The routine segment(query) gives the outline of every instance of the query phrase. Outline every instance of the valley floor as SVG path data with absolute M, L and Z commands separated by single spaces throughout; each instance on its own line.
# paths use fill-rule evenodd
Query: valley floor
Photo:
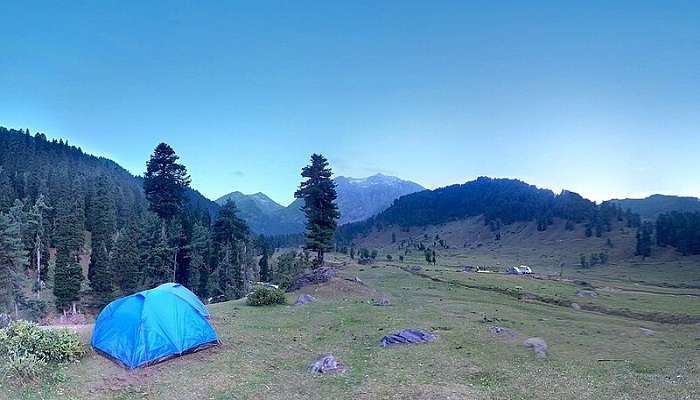
M 351 262 L 339 271 L 340 279 L 301 290 L 318 298 L 317 303 L 301 306 L 251 307 L 240 301 L 211 305 L 212 321 L 222 340 L 221 346 L 129 373 L 94 352 L 78 363 L 63 367 L 62 378 L 53 384 L 24 388 L 0 387 L 0 398 L 27 399 L 463 399 L 700 399 L 700 325 L 691 321 L 700 315 L 700 289 L 683 289 L 616 281 L 602 273 L 591 277 L 599 296 L 594 298 L 576 296 L 581 283 L 499 275 L 462 273 L 446 257 L 443 265 L 419 267 L 418 260 L 376 262 L 364 267 Z M 380 348 L 381 336 L 409 327 L 427 330 L 439 336 L 434 343 L 391 348 Z M 318 357 L 331 352 L 349 368 L 344 374 L 329 376 L 312 375 L 307 369 Z M 538 359 L 521 342 L 527 337 L 542 337 L 550 347 L 548 359 Z M 680 324 L 658 323 L 652 315 L 686 315 L 689 319 Z M 517 337 L 499 337 L 490 332 L 490 326 L 508 327 L 517 333 Z M 573 310 L 567 301 L 600 306 L 602 311 Z M 372 306 L 372 299 L 390 298 L 391 306 Z M 631 311 L 633 316 L 604 312 L 610 309 Z M 641 328 L 654 330 L 654 336 L 647 336 Z M 552 298 L 566 301 L 552 302 L 541 301 Z M 291 302 L 298 293 L 288 295 Z

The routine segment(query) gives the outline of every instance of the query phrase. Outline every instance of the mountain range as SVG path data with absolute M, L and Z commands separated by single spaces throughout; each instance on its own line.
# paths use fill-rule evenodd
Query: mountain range
M 381 174 L 377 174 L 366 178 L 353 178 L 341 176 L 334 178 L 338 195 L 337 203 L 341 214 L 339 225 L 365 220 L 389 207 L 397 199 L 402 196 L 424 190 L 422 186 L 416 183 Z M 235 202 L 240 211 L 241 217 L 248 222 L 253 232 L 269 235 L 298 233 L 303 232 L 304 228 L 305 217 L 301 208 L 303 204 L 301 199 L 296 199 L 287 207 L 280 205 L 261 192 L 247 195 L 238 191 L 234 191 L 217 199 L 215 203 L 222 205 L 230 200 Z
M 661 214 L 674 211 L 685 212 L 700 212 L 700 199 L 693 197 L 672 196 L 668 195 L 657 194 L 641 199 L 633 199 L 629 198 L 623 199 L 614 199 L 609 201 L 620 206 L 624 209 L 629 209 L 633 212 L 639 214 L 641 218 L 648 220 L 655 220 Z

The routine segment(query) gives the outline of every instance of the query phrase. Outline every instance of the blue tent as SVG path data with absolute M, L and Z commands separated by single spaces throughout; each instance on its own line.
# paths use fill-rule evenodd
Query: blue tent
M 128 368 L 132 369 L 203 348 L 218 343 L 218 338 L 208 320 L 209 313 L 197 296 L 180 284 L 166 283 L 155 288 L 117 299 L 106 306 L 97 317 L 91 343 L 92 347 Z

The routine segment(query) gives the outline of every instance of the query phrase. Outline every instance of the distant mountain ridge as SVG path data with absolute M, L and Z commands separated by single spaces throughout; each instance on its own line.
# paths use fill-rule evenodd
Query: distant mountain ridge
M 340 224 L 362 221 L 388 208 L 394 201 L 402 196 L 425 190 L 423 186 L 413 182 L 400 179 L 396 177 L 379 174 L 362 179 L 352 178 L 341 176 L 334 178 L 338 195 L 337 203 L 341 212 Z
M 700 212 L 700 199 L 693 197 L 688 197 L 656 194 L 640 199 L 613 199 L 608 201 L 614 203 L 620 206 L 624 209 L 629 209 L 633 212 L 639 214 L 643 219 L 654 220 L 661 214 L 674 211 L 685 212 Z
M 366 178 L 355 178 L 340 176 L 334 178 L 338 195 L 337 203 L 341 213 L 339 224 L 343 224 L 365 220 L 389 207 L 395 200 L 404 195 L 424 190 L 422 186 L 416 183 L 391 176 L 377 174 Z M 302 209 L 303 203 L 301 199 L 295 199 L 289 206 L 285 207 L 275 202 L 263 193 L 257 193 L 249 195 L 236 191 L 216 199 L 216 203 L 222 205 L 229 200 L 234 201 L 240 210 L 241 217 L 248 222 L 253 232 L 270 235 L 297 233 L 303 232 L 305 219 Z
M 349 242 L 359 235 L 363 235 L 386 226 L 398 226 L 404 228 L 419 226 L 437 225 L 479 216 L 496 231 L 502 226 L 517 222 L 537 221 L 538 230 L 545 231 L 555 218 L 561 218 L 575 223 L 586 222 L 601 230 L 608 228 L 612 219 L 617 219 L 621 211 L 612 204 L 604 204 L 599 206 L 576 193 L 564 190 L 558 195 L 547 189 L 542 189 L 519 180 L 498 178 L 480 177 L 473 181 L 431 190 L 426 190 L 404 196 L 395 201 L 390 207 L 368 220 L 345 225 L 340 228 L 336 235 L 341 241 Z

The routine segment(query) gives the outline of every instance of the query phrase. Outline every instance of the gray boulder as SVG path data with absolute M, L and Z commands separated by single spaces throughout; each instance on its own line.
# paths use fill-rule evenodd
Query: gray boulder
M 345 371 L 344 365 L 337 360 L 334 356 L 329 354 L 324 356 L 313 364 L 310 366 L 310 371 L 315 373 L 326 374 L 341 373 Z
M 572 303 L 571 306 L 571 308 L 578 311 L 581 310 L 581 306 L 577 303 Z
M 548 347 L 546 343 L 543 339 L 539 338 L 529 338 L 523 342 L 523 345 L 528 348 L 532 348 L 537 358 L 542 358 L 542 359 L 547 357 Z
M 336 268 L 326 267 L 322 267 L 310 271 L 302 275 L 295 280 L 286 290 L 288 292 L 292 292 L 300 289 L 303 287 L 314 284 L 324 283 L 328 281 L 332 278 L 336 277 L 337 273 Z
M 314 302 L 316 301 L 316 298 L 308 294 L 301 294 L 297 299 L 295 303 L 295 305 L 302 305 Z
M 594 298 L 598 296 L 597 292 L 596 292 L 592 290 L 580 290 L 575 294 L 580 297 L 589 297 Z

